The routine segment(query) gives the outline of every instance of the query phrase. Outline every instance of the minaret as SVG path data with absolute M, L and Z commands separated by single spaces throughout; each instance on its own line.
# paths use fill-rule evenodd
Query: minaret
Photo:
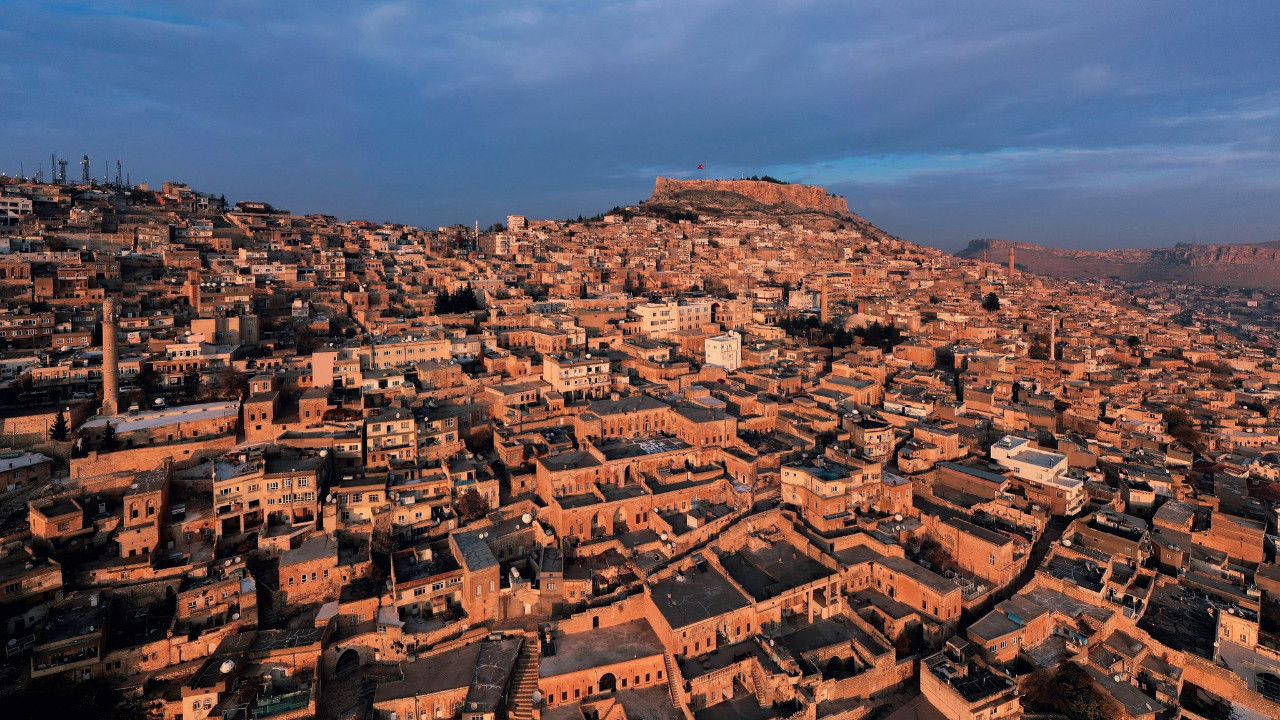
M 1008 277 L 1011 282 L 1013 280 L 1015 273 L 1015 250 L 1012 246 L 1009 248 L 1008 263 Z
M 1049 359 L 1051 362 L 1056 361 L 1056 337 L 1057 315 L 1055 312 L 1050 314 L 1051 322 L 1049 344 Z
M 820 291 L 820 319 L 822 323 L 826 323 L 830 320 L 829 311 L 828 284 L 824 276 Z
M 119 414 L 119 361 L 117 343 L 117 328 L 119 313 L 119 303 L 113 298 L 107 298 L 103 304 L 102 332 L 103 336 L 103 392 L 102 415 L 113 416 Z

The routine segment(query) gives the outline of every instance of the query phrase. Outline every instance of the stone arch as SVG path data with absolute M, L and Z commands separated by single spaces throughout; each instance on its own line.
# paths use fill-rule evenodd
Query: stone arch
M 599 678 L 599 692 L 603 693 L 608 692 L 613 692 L 617 690 L 617 680 L 613 673 L 606 673 Z
M 357 670 L 360 665 L 360 657 L 358 652 L 354 649 L 348 648 L 339 655 L 335 668 L 335 675 L 340 678 L 349 676 Z
M 1255 686 L 1257 691 L 1268 699 L 1274 702 L 1280 702 L 1280 676 L 1270 672 L 1259 672 L 1256 676 Z

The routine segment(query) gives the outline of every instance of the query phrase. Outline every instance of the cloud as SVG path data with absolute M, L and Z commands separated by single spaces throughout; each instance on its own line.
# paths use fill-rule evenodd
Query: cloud
M 1261 199 L 1275 187 L 1275 119 L 1280 113 L 1280 51 L 1273 39 L 1280 7 L 1259 1 L 1183 8 L 1178 14 L 1141 2 L 1032 3 L 992 0 L 960 6 L 941 2 L 694 2 L 687 0 L 509 2 L 499 0 L 365 3 L 232 1 L 194 6 L 133 2 L 37 3 L 8 8 L 10 25 L 31 30 L 4 35 L 9 52 L 0 65 L 1 170 L 33 163 L 53 150 L 118 153 L 139 177 L 183 179 L 234 197 L 259 197 L 295 209 L 436 225 L 478 217 L 487 223 L 512 211 L 562 216 L 588 213 L 647 195 L 655 173 L 678 174 L 701 163 L 722 177 L 765 173 L 838 187 L 873 221 L 907 228 L 919 241 L 944 243 L 1008 226 L 1009 207 L 1036 207 L 1045 220 L 1029 216 L 1014 227 L 1028 241 L 1083 243 L 1077 233 L 1064 231 L 1054 202 L 1097 219 L 1088 244 L 1130 241 L 1145 222 L 1153 243 L 1169 228 L 1168 209 L 1236 240 L 1272 239 L 1280 211 Z M 1237 223 L 1223 214 L 1220 188 L 1233 188 Z M 1113 195 L 1144 198 L 1125 207 Z

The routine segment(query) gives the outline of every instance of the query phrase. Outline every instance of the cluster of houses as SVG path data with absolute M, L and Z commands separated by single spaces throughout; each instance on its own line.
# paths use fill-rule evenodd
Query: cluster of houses
M 421 228 L 295 215 L 262 202 L 230 204 L 173 182 L 156 189 L 2 181 L 9 217 L 0 235 L 0 636 L 8 694 L 47 683 L 102 683 L 167 720 L 371 716 L 383 720 L 608 720 L 914 717 L 989 720 L 1047 711 L 1045 697 L 1082 697 L 1121 718 L 1212 717 L 1235 704 L 1258 716 L 1280 716 L 1280 571 L 1275 562 L 1280 483 L 1280 368 L 1275 294 L 1036 277 L 1008 264 L 956 258 L 899 240 L 851 217 L 724 210 L 681 213 L 643 205 L 580 221 L 532 221 L 518 215 L 490 228 Z

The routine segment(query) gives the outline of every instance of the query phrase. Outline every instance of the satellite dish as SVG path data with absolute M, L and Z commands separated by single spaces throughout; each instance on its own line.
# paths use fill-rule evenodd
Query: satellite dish
M 1065 547 L 1071 547 L 1072 543 L 1072 541 L 1068 538 L 1064 538 L 1062 541 L 1062 545 Z
M 224 674 L 228 674 L 233 671 L 236 665 L 233 660 L 228 659 L 223 661 L 220 666 L 220 671 Z
M 898 522 L 900 522 L 904 519 L 902 514 L 899 513 L 894 515 L 894 520 Z
M 530 524 L 533 518 L 530 513 L 524 513 L 521 517 L 521 521 L 526 524 Z

